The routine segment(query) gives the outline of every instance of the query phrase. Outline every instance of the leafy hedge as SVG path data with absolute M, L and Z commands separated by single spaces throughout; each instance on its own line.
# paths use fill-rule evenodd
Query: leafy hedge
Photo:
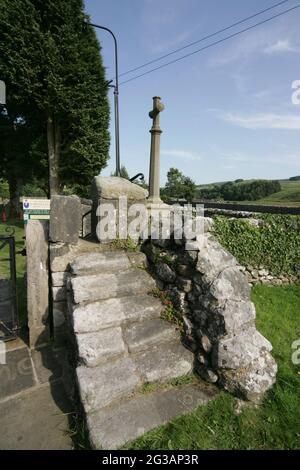
M 219 217 L 215 218 L 214 231 L 221 244 L 233 254 L 243 266 L 251 265 L 256 268 L 262 266 L 267 269 L 274 275 L 291 275 L 300 278 L 300 216 L 272 215 L 260 215 L 260 219 L 264 220 L 264 225 L 258 228 L 251 225 L 246 220 L 240 219 L 230 219 L 223 217 Z

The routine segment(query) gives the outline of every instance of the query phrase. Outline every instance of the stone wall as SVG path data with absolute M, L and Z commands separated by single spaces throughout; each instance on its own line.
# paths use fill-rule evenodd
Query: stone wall
M 253 285 L 257 284 L 261 284 L 277 286 L 292 284 L 296 281 L 296 278 L 290 275 L 283 275 L 275 276 L 270 273 L 268 269 L 267 269 L 262 266 L 256 268 L 250 265 L 248 265 L 244 268 L 244 272 L 249 283 Z
M 197 372 L 207 381 L 216 383 L 242 398 L 258 402 L 264 393 L 274 384 L 278 367 L 271 355 L 272 345 L 256 330 L 255 323 L 256 310 L 250 299 L 250 285 L 241 267 L 233 256 L 222 248 L 211 233 L 212 219 L 205 219 L 205 233 L 192 242 L 187 251 L 183 240 L 147 240 L 142 248 L 148 257 L 150 268 L 159 281 L 160 288 L 166 292 L 184 322 L 184 342 L 195 354 L 195 364 Z

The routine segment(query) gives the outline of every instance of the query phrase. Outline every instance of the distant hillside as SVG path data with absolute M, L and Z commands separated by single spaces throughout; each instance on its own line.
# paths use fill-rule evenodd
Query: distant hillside
M 286 180 L 279 180 L 281 190 L 262 198 L 258 198 L 255 200 L 246 200 L 242 203 L 252 203 L 264 205 L 276 205 L 287 206 L 300 207 L 300 179 L 297 177 L 293 177 Z M 224 184 L 228 184 L 228 182 L 219 183 L 219 182 L 217 183 L 208 184 L 204 185 L 199 185 L 198 189 L 202 192 L 201 190 L 213 190 L 213 188 L 216 188 L 218 193 L 219 187 Z M 236 185 L 242 185 L 247 183 L 251 183 L 258 180 L 238 180 L 237 179 L 238 183 L 232 182 Z M 219 200 L 221 199 L 216 193 L 216 197 L 210 198 L 213 200 Z
M 293 181 L 289 180 L 281 180 L 280 183 L 282 190 L 267 197 L 257 201 L 256 200 L 257 204 L 262 204 L 289 206 L 300 207 L 300 180 Z

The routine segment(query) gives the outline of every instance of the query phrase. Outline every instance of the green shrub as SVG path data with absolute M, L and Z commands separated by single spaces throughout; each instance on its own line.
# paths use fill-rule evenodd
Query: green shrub
M 214 231 L 221 244 L 233 254 L 242 265 L 251 265 L 254 267 L 264 266 L 274 275 L 285 274 L 300 277 L 300 216 L 272 215 L 261 215 L 260 218 L 264 220 L 264 226 L 257 228 L 251 225 L 246 220 L 240 219 L 230 219 L 223 217 L 217 217 L 215 220 Z

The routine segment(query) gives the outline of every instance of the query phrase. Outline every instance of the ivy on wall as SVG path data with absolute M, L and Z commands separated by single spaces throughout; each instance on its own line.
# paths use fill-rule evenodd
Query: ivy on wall
M 290 275 L 300 278 L 300 216 L 272 215 L 260 215 L 260 219 L 264 221 L 261 227 L 252 226 L 247 220 L 239 219 L 230 219 L 220 216 L 215 218 L 214 230 L 215 234 L 222 245 L 232 253 L 242 265 L 248 266 L 250 265 L 256 268 L 263 266 L 272 274 L 276 276 L 282 274 Z

